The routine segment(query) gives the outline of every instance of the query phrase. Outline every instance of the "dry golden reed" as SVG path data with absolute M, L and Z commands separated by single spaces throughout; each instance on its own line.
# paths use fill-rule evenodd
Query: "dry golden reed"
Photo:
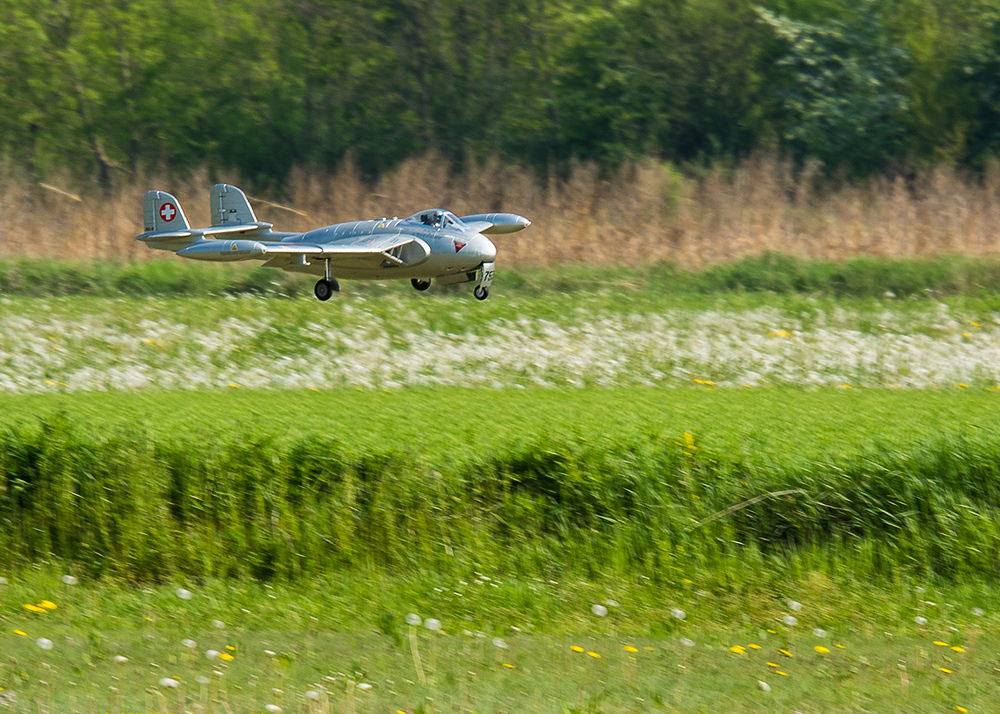
M 426 207 L 444 206 L 460 214 L 507 209 L 530 217 L 534 226 L 525 232 L 497 238 L 503 263 L 542 266 L 571 262 L 622 264 L 666 260 L 690 269 L 772 251 L 809 258 L 840 259 L 862 253 L 888 257 L 912 257 L 954 253 L 984 255 L 997 252 L 997 231 L 1000 224 L 1000 166 L 994 165 L 978 176 L 944 165 L 923 169 L 905 177 L 876 177 L 854 183 L 819 180 L 817 166 L 798 167 L 772 154 L 759 154 L 734 167 L 722 166 L 686 174 L 652 159 L 631 163 L 609 174 L 592 164 L 580 163 L 565 177 L 540 180 L 530 171 L 492 159 L 456 175 L 438 156 L 430 154 L 405 161 L 373 185 L 366 183 L 349 162 L 332 174 L 297 169 L 289 176 L 280 197 L 250 193 L 259 217 L 281 229 L 298 230 L 339 221 L 407 215 Z M 239 177 L 199 170 L 181 182 L 151 176 L 133 177 L 108 196 L 92 188 L 53 178 L 41 186 L 9 168 L 0 171 L 0 259 L 23 256 L 79 259 L 146 260 L 158 255 L 132 239 L 141 229 L 141 196 L 154 186 L 176 194 L 193 225 L 205 225 L 208 220 L 208 188 L 216 179 L 240 184 Z

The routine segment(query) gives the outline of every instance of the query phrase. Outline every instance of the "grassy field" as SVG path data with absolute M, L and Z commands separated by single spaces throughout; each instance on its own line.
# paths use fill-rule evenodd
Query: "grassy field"
M 696 274 L 671 269 L 516 271 L 485 305 L 453 289 L 421 295 L 396 285 L 362 285 L 321 306 L 294 282 L 262 287 L 255 273 L 182 273 L 169 264 L 97 270 L 66 297 L 47 297 L 15 270 L 0 275 L 12 288 L 0 301 L 0 711 L 102 711 L 322 712 L 571 711 L 991 711 L 995 688 L 1000 562 L 1000 303 L 973 262 L 914 263 L 913 273 L 860 263 L 849 286 L 825 266 L 773 258 Z M 441 631 L 406 625 L 408 612 L 441 621 Z M 26 266 L 50 277 L 66 265 Z M 129 294 L 132 278 L 149 294 Z
M 264 712 L 267 705 L 303 712 L 448 712 L 452 711 L 551 712 L 712 712 L 736 707 L 750 711 L 924 712 L 991 711 L 995 688 L 997 594 L 990 588 L 875 587 L 815 577 L 784 589 L 722 588 L 687 579 L 654 587 L 638 582 L 510 578 L 470 572 L 468 579 L 429 579 L 411 575 L 326 578 L 295 587 L 214 581 L 138 589 L 88 583 L 65 585 L 54 570 L 27 573 L 0 588 L 1 704 L 14 711 Z M 416 627 L 406 624 L 409 612 L 425 621 Z

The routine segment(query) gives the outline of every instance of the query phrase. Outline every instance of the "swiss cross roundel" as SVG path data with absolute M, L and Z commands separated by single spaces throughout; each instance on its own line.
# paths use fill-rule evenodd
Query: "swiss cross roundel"
M 176 207 L 171 202 L 167 202 L 161 205 L 159 212 L 160 217 L 166 222 L 171 222 L 175 217 L 177 213 Z

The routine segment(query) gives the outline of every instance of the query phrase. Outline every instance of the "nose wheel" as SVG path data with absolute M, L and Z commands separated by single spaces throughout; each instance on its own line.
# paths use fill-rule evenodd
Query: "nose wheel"
M 418 291 L 425 291 L 429 288 L 431 284 L 431 280 L 422 280 L 413 278 L 415 279 L 411 279 L 411 285 Z
M 489 289 L 491 285 L 495 270 L 495 263 L 483 263 L 478 272 L 478 282 L 474 292 L 475 298 L 481 301 L 486 300 L 489 296 Z

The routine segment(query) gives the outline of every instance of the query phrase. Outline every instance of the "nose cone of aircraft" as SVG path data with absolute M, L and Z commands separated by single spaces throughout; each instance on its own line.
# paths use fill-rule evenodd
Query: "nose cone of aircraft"
M 518 230 L 523 230 L 531 225 L 531 221 L 525 217 L 518 215 L 515 221 L 516 225 L 518 226 Z
M 474 248 L 481 262 L 494 262 L 496 257 L 496 248 L 492 241 L 483 235 L 478 235 L 474 242 Z

